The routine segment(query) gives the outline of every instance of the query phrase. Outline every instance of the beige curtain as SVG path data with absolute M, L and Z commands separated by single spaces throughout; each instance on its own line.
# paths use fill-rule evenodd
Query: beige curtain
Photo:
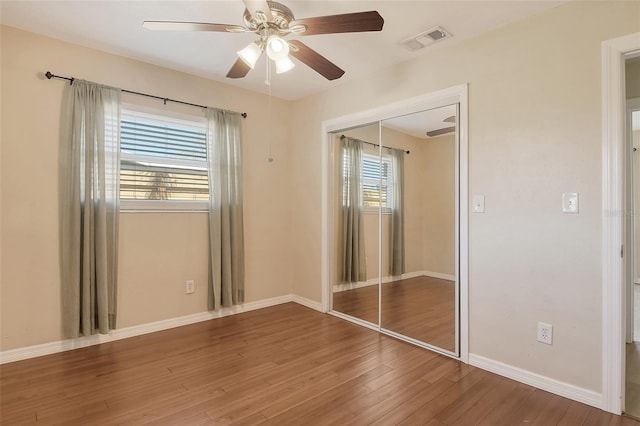
M 390 236 L 389 240 L 390 244 L 390 271 L 392 276 L 397 276 L 405 273 L 404 226 L 404 151 L 397 149 L 391 149 L 392 163 L 392 181 L 393 183 L 390 228 Z
M 208 300 L 208 310 L 217 310 L 222 306 L 226 307 L 244 302 L 244 247 L 243 224 L 242 171 L 242 116 L 238 113 L 207 108 L 206 113 L 208 123 L 207 134 L 207 152 L 209 167 L 209 180 L 210 200 L 209 219 L 210 253 Z
M 363 206 L 362 195 L 362 159 L 363 145 L 362 141 L 347 137 L 341 137 L 342 144 L 341 155 L 343 169 L 341 175 L 341 187 L 343 191 L 341 223 L 341 256 L 342 260 L 341 277 L 341 282 L 361 282 L 367 280 L 364 235 Z
M 72 338 L 98 333 L 107 333 L 116 327 L 118 220 L 119 211 L 120 123 L 120 90 L 75 79 L 65 94 L 62 122 L 65 128 L 61 143 L 61 198 L 60 202 L 62 247 L 61 254 L 63 323 L 65 337 Z

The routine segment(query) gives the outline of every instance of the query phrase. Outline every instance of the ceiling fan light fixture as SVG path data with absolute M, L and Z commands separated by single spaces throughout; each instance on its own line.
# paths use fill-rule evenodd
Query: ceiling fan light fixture
M 285 73 L 285 72 L 289 71 L 295 67 L 295 63 L 287 56 L 286 56 L 275 61 L 276 69 L 276 73 L 279 74 Z
M 254 68 L 257 61 L 262 54 L 262 50 L 259 45 L 254 42 L 252 42 L 244 48 L 237 52 L 238 56 L 244 62 L 252 69 Z
M 277 61 L 283 58 L 288 58 L 289 52 L 289 46 L 287 42 L 283 39 L 275 35 L 271 35 L 267 40 L 266 46 L 266 50 L 268 55 L 272 60 Z

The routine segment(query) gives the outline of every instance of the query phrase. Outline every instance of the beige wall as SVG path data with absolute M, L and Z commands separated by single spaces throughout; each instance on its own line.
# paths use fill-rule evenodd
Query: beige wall
M 293 131 L 303 143 L 292 145 L 294 186 L 292 200 L 298 213 L 293 218 L 293 245 L 306 254 L 294 263 L 295 294 L 321 301 L 321 197 L 308 198 L 309 188 L 319 195 L 322 184 L 320 128 L 323 120 L 339 117 L 462 83 L 469 83 L 469 191 L 486 196 L 486 213 L 469 216 L 469 275 L 470 353 L 599 392 L 601 388 L 601 171 L 601 41 L 640 31 L 640 2 L 571 2 L 565 5 L 479 37 L 437 50 L 387 70 L 375 70 L 369 76 L 297 102 L 293 111 Z M 561 192 L 580 192 L 580 215 L 561 214 Z M 554 325 L 554 341 L 552 347 L 536 342 L 536 322 L 545 321 Z
M 423 204 L 423 270 L 451 275 L 455 275 L 455 239 L 456 235 L 455 222 L 455 197 L 456 193 L 455 158 L 456 148 L 454 134 L 424 140 L 421 154 L 423 163 L 424 177 L 422 200 Z
M 290 294 L 292 290 L 291 249 L 289 238 L 291 209 L 288 198 L 291 186 L 290 128 L 291 103 L 273 99 L 274 119 L 269 124 L 264 113 L 268 105 L 268 97 L 207 80 L 9 28 L 2 27 L 1 51 L 2 67 L 2 123 L 1 206 L 2 241 L 0 350 L 6 350 L 60 340 L 60 289 L 58 255 L 58 215 L 57 211 L 58 143 L 61 97 L 66 82 L 44 79 L 40 73 L 49 70 L 57 74 L 82 78 L 109 85 L 249 113 L 244 123 L 244 179 L 246 262 L 246 302 Z M 120 234 L 119 303 L 119 328 L 206 311 L 207 249 L 207 221 L 204 213 L 122 213 Z M 263 134 L 272 125 L 274 164 L 267 161 L 268 147 Z M 196 294 L 184 294 L 184 282 L 187 278 L 196 280 Z M 131 96 L 126 101 L 148 104 L 163 109 L 162 103 Z M 166 108 L 182 110 L 171 102 Z
M 455 265 L 455 139 L 453 135 L 422 139 L 383 127 L 383 145 L 410 151 L 404 158 L 405 174 L 405 260 L 406 272 L 427 271 L 453 275 Z M 383 234 L 383 247 L 389 247 L 388 235 Z M 383 230 L 389 228 L 389 223 L 383 223 Z M 383 259 L 388 259 L 388 252 L 384 252 Z M 388 267 L 382 270 L 388 275 L 389 271 Z

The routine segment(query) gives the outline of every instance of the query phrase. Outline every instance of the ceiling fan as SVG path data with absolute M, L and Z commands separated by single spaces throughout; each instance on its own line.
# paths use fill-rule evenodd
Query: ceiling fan
M 370 11 L 299 19 L 295 19 L 291 10 L 283 4 L 274 1 L 258 0 L 243 0 L 246 7 L 244 14 L 244 26 L 225 24 L 190 22 L 160 21 L 144 21 L 143 27 L 150 30 L 197 31 L 205 31 L 239 33 L 254 33 L 260 38 L 238 52 L 239 57 L 225 77 L 232 78 L 243 78 L 255 65 L 264 50 L 275 64 L 277 74 L 291 70 L 295 65 L 288 56 L 291 55 L 329 80 L 339 79 L 346 72 L 300 41 L 296 40 L 285 40 L 284 38 L 290 35 L 306 36 L 311 35 L 356 32 L 381 31 L 384 23 L 383 19 L 377 11 Z
M 449 133 L 454 132 L 456 131 L 456 127 L 455 125 L 456 121 L 456 117 L 455 115 L 447 117 L 443 121 L 443 122 L 448 123 L 453 123 L 454 125 L 452 126 L 434 130 L 426 132 L 427 136 L 432 137 L 433 137 Z

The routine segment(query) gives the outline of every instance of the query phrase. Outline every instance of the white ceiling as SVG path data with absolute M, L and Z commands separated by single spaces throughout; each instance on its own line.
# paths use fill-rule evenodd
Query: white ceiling
M 426 132 L 455 126 L 455 123 L 444 122 L 444 120 L 457 114 L 456 105 L 451 105 L 414 113 L 389 119 L 382 121 L 382 126 L 390 128 L 410 135 L 420 139 L 429 139 L 430 137 L 426 135 Z
M 185 1 L 19 1 L 1 0 L 0 7 L 2 24 L 150 63 L 252 90 L 267 93 L 264 83 L 266 70 L 264 57 L 245 79 L 226 79 L 226 74 L 236 59 L 236 52 L 255 39 L 255 34 L 164 32 L 144 30 L 141 25 L 144 20 L 165 20 L 206 22 L 241 25 L 244 6 L 241 0 Z M 274 75 L 272 81 L 272 94 L 282 99 L 295 100 L 374 72 L 381 68 L 418 57 L 443 46 L 449 45 L 559 5 L 568 0 L 528 1 L 515 0 L 507 1 L 355 1 L 333 0 L 316 1 L 282 0 L 298 18 L 302 18 L 371 10 L 377 10 L 385 20 L 384 29 L 378 32 L 320 35 L 300 37 L 306 44 L 345 70 L 346 74 L 340 79 L 330 82 L 295 59 L 296 67 L 286 74 Z M 441 26 L 454 36 L 450 38 L 415 52 L 409 52 L 398 42 L 436 26 Z

